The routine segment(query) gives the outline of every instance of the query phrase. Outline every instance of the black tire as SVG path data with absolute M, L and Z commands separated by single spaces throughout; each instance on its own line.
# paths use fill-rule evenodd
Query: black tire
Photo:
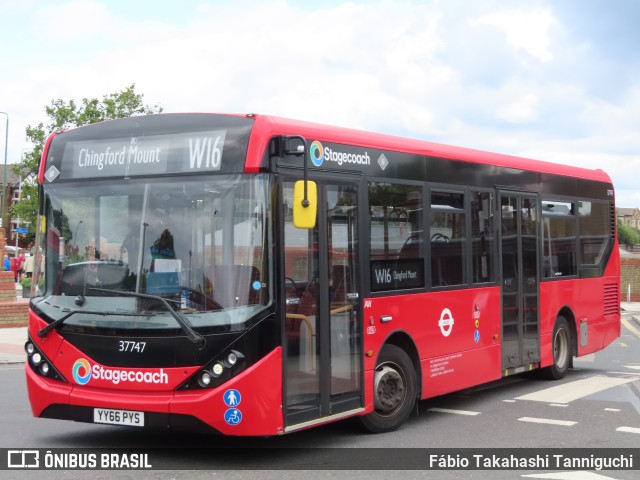
M 559 316 L 556 320 L 553 335 L 552 345 L 553 351 L 553 364 L 543 369 L 542 372 L 543 377 L 552 380 L 559 380 L 565 376 L 572 362 L 572 336 L 568 322 L 563 316 Z
M 364 428 L 373 433 L 383 433 L 395 430 L 403 424 L 410 416 L 417 398 L 417 378 L 415 368 L 408 354 L 402 349 L 393 345 L 385 345 L 382 349 L 378 359 L 374 380 L 374 411 L 359 418 Z

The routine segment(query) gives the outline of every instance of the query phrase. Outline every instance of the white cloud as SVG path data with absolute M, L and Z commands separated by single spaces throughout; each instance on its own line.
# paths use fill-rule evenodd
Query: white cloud
M 0 108 L 11 115 L 9 158 L 17 158 L 24 147 L 24 127 L 46 121 L 43 108 L 53 99 L 99 98 L 134 83 L 147 104 L 159 103 L 168 111 L 254 112 L 271 114 L 400 135 L 608 170 L 620 192 L 635 188 L 626 167 L 637 164 L 640 141 L 634 128 L 640 124 L 640 83 L 605 100 L 589 94 L 590 71 L 603 75 L 598 66 L 585 63 L 574 70 L 569 53 L 588 48 L 584 38 L 572 39 L 570 29 L 549 0 L 540 0 L 538 9 L 525 4 L 520 9 L 505 11 L 501 1 L 474 3 L 389 1 L 385 0 L 311 6 L 280 0 L 186 3 L 179 23 L 159 14 L 153 20 L 141 19 L 108 1 L 75 0 L 28 4 L 14 17 L 25 37 L 0 65 Z M 630 78 L 640 78 L 630 65 L 624 65 Z
M 471 21 L 472 24 L 484 24 L 494 26 L 504 31 L 506 35 L 507 43 L 516 49 L 521 49 L 543 62 L 550 61 L 553 57 L 549 50 L 550 44 L 549 30 L 552 24 L 556 21 L 553 15 L 547 10 L 530 11 L 514 10 L 489 13 Z
M 76 0 L 65 4 L 53 5 L 46 5 L 40 8 L 34 16 L 34 27 L 51 42 L 66 41 L 73 40 L 78 41 L 84 38 L 98 34 L 109 34 L 109 30 L 117 28 L 119 22 L 109 11 L 106 5 L 93 0 Z
M 112 12 L 109 8 L 109 4 L 94 0 L 73 0 L 66 3 L 59 3 L 41 6 L 33 15 L 32 32 L 49 42 L 58 43 L 82 50 L 82 42 L 89 42 L 96 39 L 107 39 L 116 44 L 151 40 L 166 35 L 167 31 L 177 31 L 174 27 L 149 21 L 122 17 Z
M 536 120 L 538 116 L 537 108 L 539 103 L 539 98 L 534 94 L 530 93 L 504 107 L 498 109 L 497 114 L 498 117 L 508 122 L 515 123 L 524 123 Z

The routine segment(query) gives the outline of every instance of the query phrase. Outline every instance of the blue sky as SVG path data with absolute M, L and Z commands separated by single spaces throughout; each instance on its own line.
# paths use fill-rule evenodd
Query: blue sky
M 166 112 L 197 111 L 266 113 L 417 138 L 605 170 L 614 178 L 619 206 L 640 206 L 640 27 L 640 2 L 633 0 L 446 0 L 416 1 L 392 0 L 349 2 L 332 0 L 296 2 L 291 0 L 180 1 L 36 0 L 0 0 L 0 40 L 4 46 L 0 68 L 0 111 L 9 112 L 9 162 L 16 160 L 27 145 L 24 128 L 46 121 L 44 107 L 54 99 L 100 98 L 135 83 L 147 104 L 160 104 Z M 0 116 L 0 132 L 4 132 L 4 116 Z

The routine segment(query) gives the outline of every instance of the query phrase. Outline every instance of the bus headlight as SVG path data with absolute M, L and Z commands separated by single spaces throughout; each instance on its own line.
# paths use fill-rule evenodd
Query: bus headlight
M 205 371 L 200 374 L 198 382 L 202 387 L 208 387 L 210 384 L 212 379 L 210 374 L 206 371 Z
M 60 374 L 48 359 L 38 348 L 34 342 L 29 338 L 24 347 L 28 357 L 27 364 L 31 367 L 32 371 L 40 376 L 67 383 L 66 379 Z
M 226 382 L 244 370 L 249 366 L 244 355 L 238 350 L 227 350 L 227 351 L 213 359 L 188 380 L 177 389 L 180 390 L 203 388 L 214 388 Z
M 35 352 L 37 353 L 32 354 L 30 358 L 31 358 L 31 362 L 36 366 L 39 365 L 42 360 L 42 356 L 39 352 Z
M 226 363 L 229 367 L 233 367 L 237 363 L 238 359 L 238 357 L 235 351 L 231 351 L 227 356 L 226 359 Z
M 214 364 L 212 369 L 212 373 L 215 378 L 217 378 L 221 376 L 224 370 L 224 368 L 222 364 L 218 362 Z

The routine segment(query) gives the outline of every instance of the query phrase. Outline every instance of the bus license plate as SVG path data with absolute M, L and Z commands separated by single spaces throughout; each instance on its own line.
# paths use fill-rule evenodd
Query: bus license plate
M 134 426 L 143 427 L 144 425 L 144 412 L 134 411 L 118 410 L 94 408 L 94 423 L 98 423 L 118 425 Z

